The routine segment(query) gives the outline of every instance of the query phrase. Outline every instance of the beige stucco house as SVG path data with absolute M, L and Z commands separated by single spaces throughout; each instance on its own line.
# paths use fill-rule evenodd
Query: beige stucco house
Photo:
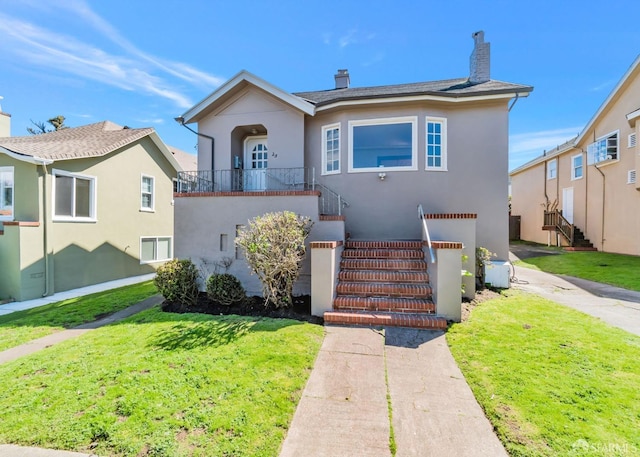
M 173 257 L 173 184 L 180 166 L 153 128 L 130 129 L 106 121 L 34 136 L 0 138 L 0 293 L 0 299 L 26 300 L 96 283 L 153 272 L 161 262 Z
M 490 79 L 489 48 L 482 32 L 476 32 L 469 76 L 455 79 L 372 87 L 352 87 L 349 71 L 339 69 L 332 89 L 294 93 L 287 92 L 249 72 L 243 70 L 176 120 L 184 124 L 196 124 L 199 138 L 198 171 L 180 173 L 180 192 L 176 194 L 176 257 L 187 257 L 214 268 L 231 259 L 229 272 L 239 277 L 250 293 L 260 293 L 260 283 L 251 274 L 233 242 L 238 230 L 251 218 L 271 211 L 290 210 L 312 218 L 314 224 L 310 237 L 311 257 L 304 266 L 296 293 L 311 293 L 315 313 L 327 311 L 325 319 L 341 314 L 361 316 L 374 311 L 387 319 L 396 306 L 387 302 L 389 297 L 414 299 L 410 304 L 403 302 L 404 311 L 423 309 L 433 287 L 434 301 L 443 303 L 445 297 L 434 281 L 447 282 L 442 274 L 435 280 L 437 266 L 429 266 L 431 277 L 406 274 L 411 284 L 405 284 L 396 274 L 406 270 L 425 268 L 408 261 L 415 258 L 424 263 L 422 239 L 426 239 L 425 222 L 432 240 L 455 242 L 438 247 L 456 246 L 452 297 L 460 307 L 460 260 L 462 252 L 469 255 L 468 269 L 474 270 L 475 246 L 484 246 L 497 254 L 497 259 L 508 259 L 508 207 L 507 198 L 508 112 L 517 98 L 527 96 L 533 88 Z M 434 255 L 437 264 L 447 256 L 438 250 Z M 474 285 L 470 279 L 465 292 L 473 296 Z M 417 215 L 420 204 L 426 215 L 423 220 Z M 346 274 L 349 265 L 363 267 Z M 370 278 L 367 285 L 356 278 Z M 321 299 L 313 290 L 325 292 Z M 331 250 L 325 259 L 321 250 Z M 385 267 L 376 261 L 385 258 Z
M 512 214 L 521 217 L 521 239 L 578 249 L 593 247 L 603 251 L 636 255 L 640 255 L 640 185 L 635 173 L 640 167 L 640 155 L 636 142 L 640 121 L 640 55 L 634 62 L 578 136 L 510 172 L 512 187 Z

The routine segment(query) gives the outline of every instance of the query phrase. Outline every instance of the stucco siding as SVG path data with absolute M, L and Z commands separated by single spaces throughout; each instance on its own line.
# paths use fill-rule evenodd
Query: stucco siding
M 421 239 L 421 226 L 417 217 L 417 205 L 422 204 L 426 213 L 477 213 L 477 245 L 486 247 L 503 259 L 508 257 L 508 197 L 507 192 L 508 114 L 506 101 L 491 103 L 482 103 L 455 108 L 442 104 L 410 103 L 388 107 L 365 107 L 322 114 L 308 119 L 305 128 L 305 163 L 310 167 L 315 167 L 318 180 L 343 196 L 351 205 L 343 211 L 346 216 L 346 229 L 354 239 Z M 377 172 L 348 173 L 349 152 L 348 148 L 349 120 L 417 116 L 417 171 L 385 171 L 386 179 L 380 180 Z M 447 171 L 425 171 L 426 116 L 447 118 Z M 320 176 L 322 147 L 321 132 L 322 126 L 339 122 L 341 130 L 341 174 Z
M 228 103 L 200 120 L 198 124 L 198 131 L 215 138 L 215 169 L 234 169 L 234 155 L 241 156 L 241 162 L 245 162 L 242 144 L 245 138 L 251 135 L 251 129 L 255 128 L 260 133 L 266 132 L 269 151 L 269 168 L 288 168 L 303 167 L 304 129 L 304 114 L 258 88 L 249 87 L 234 96 Z M 198 137 L 198 170 L 211 170 L 211 139 Z
M 251 273 L 241 253 L 236 251 L 235 240 L 237 227 L 248 225 L 249 220 L 267 213 L 287 210 L 303 216 L 309 216 L 314 223 L 308 241 L 325 240 L 343 240 L 344 229 L 339 221 L 318 221 L 318 195 L 308 195 L 306 196 L 279 196 L 275 197 L 259 196 L 207 197 L 177 197 L 175 203 L 176 239 L 175 254 L 176 258 L 189 258 L 198 265 L 205 278 L 214 273 L 225 271 L 219 262 L 226 258 L 233 260 L 227 272 L 238 277 L 250 295 L 261 295 L 262 291 L 259 279 Z M 310 294 L 310 255 L 309 250 L 303 264 L 300 277 L 294 288 L 295 294 Z

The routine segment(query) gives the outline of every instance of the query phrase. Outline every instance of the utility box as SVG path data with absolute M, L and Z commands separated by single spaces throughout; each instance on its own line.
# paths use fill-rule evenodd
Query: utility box
M 488 261 L 485 267 L 485 282 L 496 288 L 510 288 L 510 266 L 509 261 L 499 260 Z

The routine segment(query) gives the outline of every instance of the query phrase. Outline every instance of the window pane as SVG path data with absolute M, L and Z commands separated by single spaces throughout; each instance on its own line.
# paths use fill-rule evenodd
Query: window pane
M 157 242 L 157 260 L 165 260 L 170 258 L 171 246 L 171 238 L 159 238 Z
M 153 181 L 152 178 L 148 177 L 143 177 L 142 180 L 142 192 L 151 193 L 152 191 L 152 185 Z
M 76 217 L 90 217 L 91 193 L 91 181 L 84 179 L 76 178 L 76 211 L 75 213 Z
M 73 178 L 65 176 L 55 176 L 55 207 L 54 211 L 56 216 L 73 216 L 72 209 Z
M 155 260 L 155 243 L 156 245 L 155 239 L 141 239 L 141 261 L 151 261 Z
M 353 168 L 376 168 L 382 166 L 388 167 L 403 166 L 412 166 L 412 123 L 401 123 L 397 124 L 353 126 Z
M 13 216 L 13 171 L 0 171 L 0 216 Z

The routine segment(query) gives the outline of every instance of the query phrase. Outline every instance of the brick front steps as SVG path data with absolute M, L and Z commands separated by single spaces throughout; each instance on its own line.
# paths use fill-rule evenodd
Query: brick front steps
M 332 311 L 324 314 L 325 323 L 333 324 L 384 326 L 398 326 L 429 329 L 444 329 L 447 324 L 445 319 L 435 315 L 435 305 L 432 300 L 432 293 L 421 241 L 346 241 L 340 265 L 341 269 Z

